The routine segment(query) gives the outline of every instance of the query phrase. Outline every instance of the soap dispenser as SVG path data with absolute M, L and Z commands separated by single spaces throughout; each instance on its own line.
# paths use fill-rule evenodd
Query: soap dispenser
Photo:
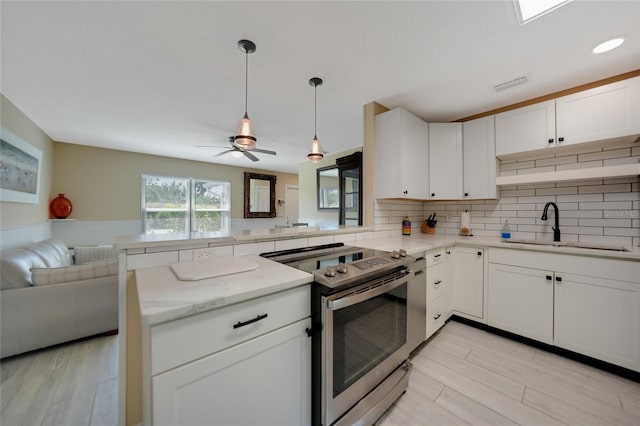
M 511 238 L 511 229 L 509 225 L 507 220 L 505 220 L 503 227 L 502 225 L 501 236 L 502 240 L 506 240 Z

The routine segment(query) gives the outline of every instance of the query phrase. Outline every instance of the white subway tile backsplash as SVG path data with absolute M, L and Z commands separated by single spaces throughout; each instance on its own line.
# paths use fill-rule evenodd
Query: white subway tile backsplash
M 579 154 L 578 157 L 578 162 L 585 162 L 597 160 L 611 159 L 614 158 L 629 157 L 631 154 L 631 148 L 623 148 L 625 149 L 620 149 L 604 151 L 595 153 Z
M 604 166 L 622 165 L 625 164 L 634 164 L 640 162 L 640 157 L 627 157 L 623 158 L 619 158 L 611 159 L 604 160 Z
M 541 167 L 553 165 L 564 164 L 577 163 L 577 155 L 568 155 L 566 156 L 555 157 L 551 158 L 538 160 L 535 163 L 537 167 Z
M 577 194 L 577 187 L 571 186 L 570 187 L 566 187 L 544 188 L 540 188 L 535 190 L 535 194 L 538 196 L 547 195 L 568 195 Z
M 603 201 L 603 194 L 581 194 L 577 195 L 557 195 L 557 202 L 592 202 Z
M 587 219 L 583 218 L 579 220 L 580 226 L 605 227 L 620 227 L 631 228 L 631 219 Z
M 604 201 L 636 201 L 640 200 L 640 192 L 618 192 L 614 193 L 604 193 Z
M 631 184 L 619 184 L 615 185 L 606 185 L 584 186 L 579 186 L 579 194 L 598 193 L 629 192 L 631 188 Z
M 556 170 L 560 171 L 563 170 L 573 170 L 578 169 L 593 168 L 602 167 L 604 161 L 600 160 L 595 161 L 583 162 L 564 164 L 560 164 L 556 166 Z

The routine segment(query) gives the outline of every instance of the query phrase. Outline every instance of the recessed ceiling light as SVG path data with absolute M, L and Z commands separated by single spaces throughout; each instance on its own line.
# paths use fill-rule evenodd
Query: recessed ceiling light
M 616 48 L 623 44 L 624 40 L 623 38 L 616 38 L 604 42 L 600 44 L 593 49 L 593 53 L 597 54 L 607 52 Z

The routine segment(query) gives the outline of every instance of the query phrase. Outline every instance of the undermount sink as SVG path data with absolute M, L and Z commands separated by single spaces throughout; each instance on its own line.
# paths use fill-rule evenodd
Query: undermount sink
M 603 244 L 594 243 L 576 242 L 561 242 L 542 240 L 511 239 L 507 240 L 504 240 L 504 242 L 522 244 L 539 245 L 559 247 L 567 247 L 588 249 L 607 250 L 611 251 L 630 252 L 629 248 L 622 246 L 615 246 Z

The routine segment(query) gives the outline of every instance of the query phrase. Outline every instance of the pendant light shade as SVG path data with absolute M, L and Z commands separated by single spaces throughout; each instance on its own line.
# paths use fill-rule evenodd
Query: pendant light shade
M 314 137 L 312 143 L 311 151 L 308 153 L 307 157 L 309 161 L 316 162 L 322 161 L 324 157 L 324 154 L 319 141 L 317 137 L 317 87 L 323 84 L 323 80 L 317 77 L 309 79 L 309 84 L 314 87 Z
M 255 147 L 257 139 L 255 137 L 253 131 L 253 126 L 248 116 L 247 110 L 248 90 L 248 55 L 256 51 L 256 46 L 252 41 L 243 39 L 238 42 L 238 46 L 241 51 L 245 52 L 245 112 L 243 117 L 238 126 L 237 134 L 234 137 L 234 144 L 235 144 L 245 149 L 250 149 Z

